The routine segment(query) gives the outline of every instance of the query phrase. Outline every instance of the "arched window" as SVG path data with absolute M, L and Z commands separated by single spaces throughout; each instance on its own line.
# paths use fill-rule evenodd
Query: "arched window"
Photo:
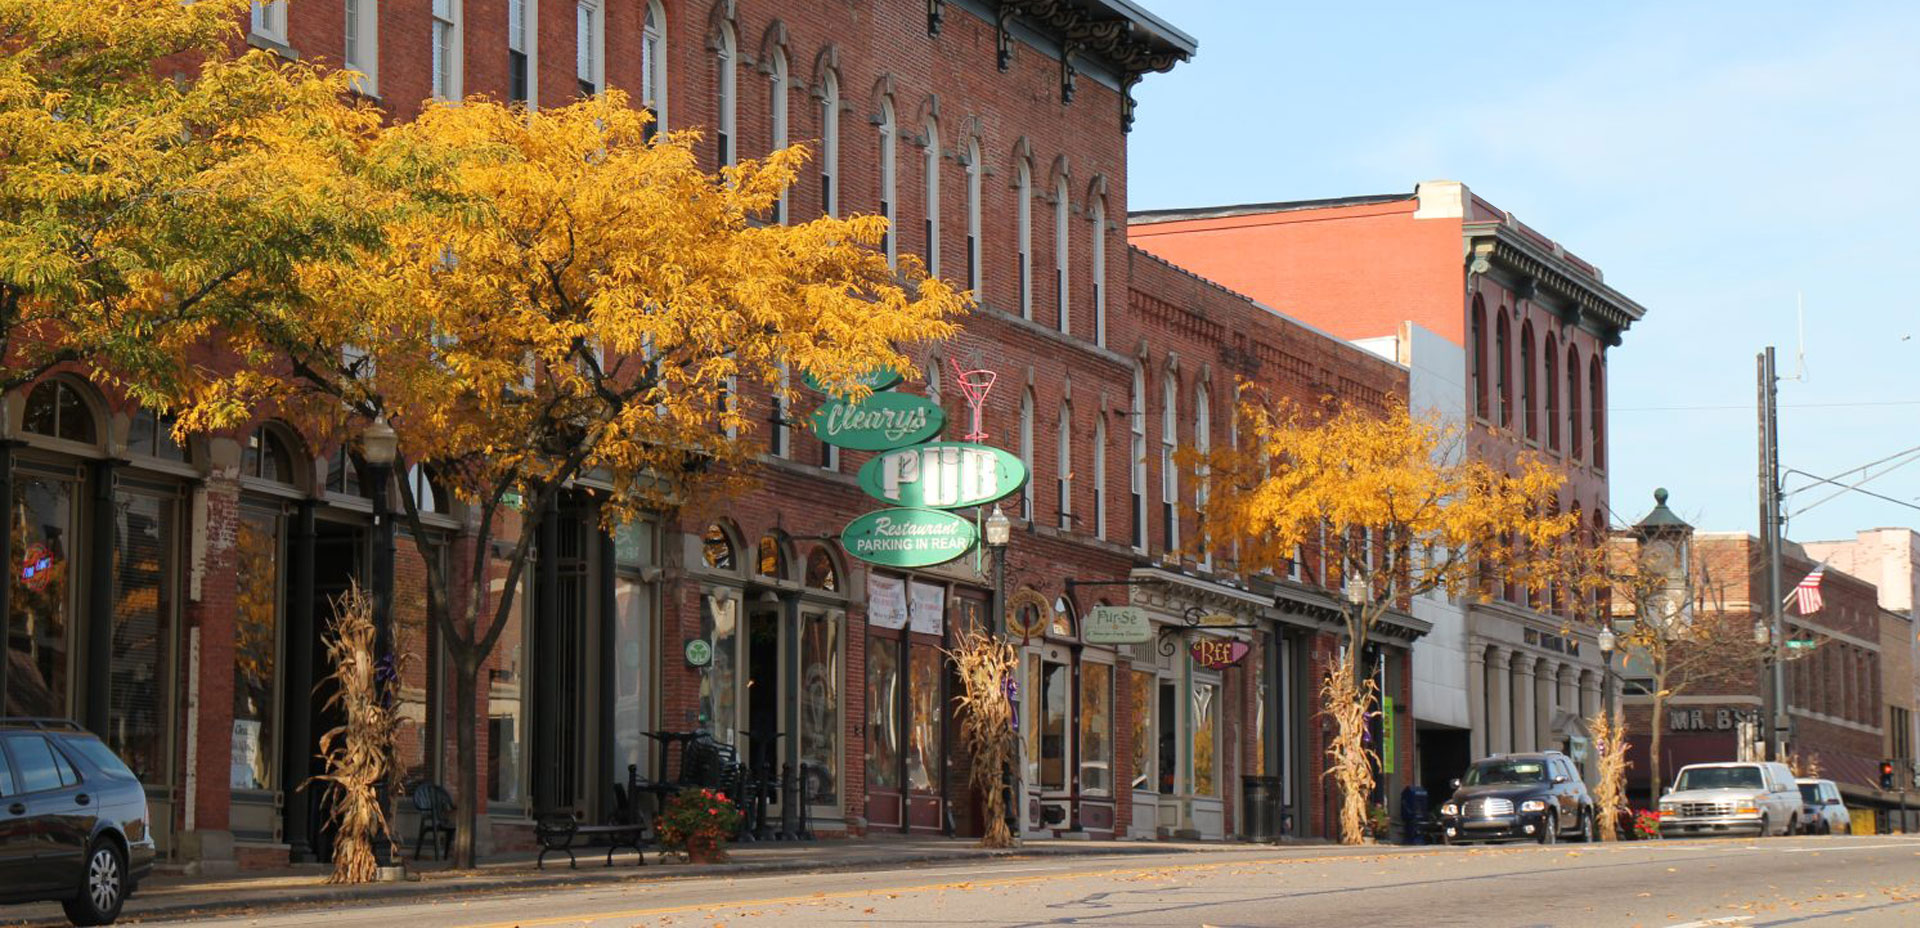
M 358 455 L 354 455 L 344 445 L 335 449 L 328 461 L 326 488 L 327 492 L 365 498 L 371 495 L 363 477 L 363 463 Z
M 1034 473 L 1034 395 L 1032 389 L 1028 388 L 1023 392 L 1019 410 L 1019 456 L 1029 475 Z M 1022 494 L 1022 517 L 1029 520 L 1033 519 L 1034 509 L 1033 500 L 1035 495 L 1032 491 L 1030 478 L 1029 490 Z
M 1566 383 L 1567 387 L 1566 408 L 1566 415 L 1569 455 L 1576 461 L 1582 457 L 1584 450 L 1581 417 L 1580 369 L 1578 346 L 1569 345 L 1566 364 Z
M 977 140 L 970 140 L 968 149 L 966 165 L 966 210 L 967 214 L 966 255 L 968 288 L 979 298 L 982 286 L 983 270 L 980 258 L 981 236 L 982 165 L 980 148 Z
M 1094 532 L 1096 537 L 1105 540 L 1107 533 L 1107 496 L 1106 492 L 1107 472 L 1107 431 L 1104 414 L 1098 414 L 1094 420 L 1094 437 L 1092 449 L 1093 463 L 1092 489 L 1094 510 Z
M 274 430 L 261 425 L 250 434 L 243 452 L 242 469 L 243 476 L 290 485 L 296 483 L 295 457 L 285 440 Z
M 1528 440 L 1537 440 L 1537 421 L 1535 407 L 1535 378 L 1534 334 L 1530 319 L 1522 325 L 1520 347 L 1520 360 L 1521 370 L 1520 397 L 1521 415 L 1524 437 Z
M 925 125 L 926 144 L 923 154 L 923 187 L 925 219 L 926 264 L 929 276 L 939 277 L 940 273 L 941 196 L 940 191 L 940 136 L 937 121 L 929 117 Z
M 890 267 L 897 265 L 897 218 L 895 211 L 897 133 L 894 104 L 890 96 L 882 99 L 878 126 L 879 186 L 879 214 L 888 224 L 882 240 L 882 248 Z
M 1588 396 L 1589 409 L 1588 422 L 1591 435 L 1590 446 L 1592 467 L 1597 470 L 1606 468 L 1605 444 L 1604 387 L 1602 356 L 1597 350 L 1589 359 Z
M 1173 371 L 1169 370 L 1163 382 L 1163 408 L 1160 463 L 1162 478 L 1163 555 L 1178 550 L 1180 537 L 1178 519 L 1178 477 L 1175 461 L 1177 447 L 1178 397 L 1178 383 Z
M 438 479 L 425 466 L 416 464 L 411 467 L 407 479 L 407 485 L 415 500 L 415 504 L 421 513 L 446 514 L 449 510 L 450 497 Z
M 735 546 L 731 535 L 724 527 L 717 523 L 708 525 L 703 535 L 703 558 L 707 568 L 730 571 L 739 570 Z
M 716 55 L 717 75 L 716 88 L 717 98 L 716 153 L 718 164 L 723 167 L 734 164 L 736 156 L 734 146 L 737 135 L 737 43 L 732 23 L 722 23 Z
M 1511 377 L 1511 360 L 1510 327 L 1506 307 L 1501 307 L 1497 312 L 1495 347 L 1496 388 L 1499 406 L 1498 424 L 1503 428 L 1511 428 L 1513 424 L 1513 385 Z
M 1016 172 L 1017 275 L 1018 291 L 1018 302 L 1022 318 L 1031 320 L 1033 316 L 1031 288 L 1031 225 L 1032 171 L 1030 163 L 1024 157 L 1018 164 Z
M 1106 281 L 1106 207 L 1104 195 L 1095 195 L 1090 205 L 1092 237 L 1091 242 L 1091 267 L 1095 341 L 1098 346 L 1105 347 L 1107 342 Z
M 805 583 L 807 587 L 837 592 L 839 584 L 837 568 L 831 554 L 824 547 L 816 546 L 809 553 L 806 566 Z
M 1475 296 L 1472 305 L 1470 327 L 1470 356 L 1472 389 L 1476 415 L 1482 419 L 1489 419 L 1489 402 L 1487 384 L 1486 331 L 1484 307 L 1480 297 Z
M 1552 333 L 1548 333 L 1544 339 L 1542 354 L 1545 364 L 1543 383 L 1545 388 L 1545 407 L 1543 415 L 1546 428 L 1548 449 L 1556 451 L 1560 448 L 1560 421 L 1558 344 Z
M 788 97 L 788 65 L 785 50 L 776 48 L 773 52 L 768 71 L 769 87 L 770 151 L 781 151 L 789 145 Z M 774 222 L 782 224 L 787 223 L 789 214 L 787 190 L 783 189 L 774 207 Z
M 787 559 L 783 543 L 777 534 L 768 533 L 761 536 L 758 543 L 756 563 L 756 573 L 761 576 L 784 580 L 787 574 Z
M 1051 614 L 1046 635 L 1050 637 L 1069 639 L 1075 638 L 1075 631 L 1073 621 L 1068 613 L 1056 610 L 1049 610 Z
M 840 99 L 838 78 L 834 72 L 828 71 L 823 80 L 821 95 L 821 144 L 820 167 L 823 214 L 837 217 L 839 210 L 837 172 L 839 156 L 839 119 Z
M 576 76 L 581 97 L 592 97 L 604 87 L 604 10 L 599 0 L 576 0 Z
M 130 423 L 128 442 L 129 453 L 179 462 L 187 460 L 185 450 L 176 443 L 173 435 L 174 417 L 160 415 L 143 408 L 136 411 Z
M 97 444 L 98 432 L 93 409 L 74 386 L 62 379 L 51 379 L 38 384 L 29 394 L 24 413 L 23 428 L 25 432 L 87 444 Z
M 1147 453 L 1145 391 L 1145 375 L 1143 366 L 1136 362 L 1134 369 L 1130 408 L 1130 483 L 1132 518 L 1132 547 L 1145 552 L 1147 545 L 1147 500 L 1145 490 L 1147 479 Z
M 1058 527 L 1069 531 L 1072 527 L 1072 483 L 1073 479 L 1072 456 L 1072 414 L 1070 402 L 1063 402 L 1060 407 L 1056 432 L 1056 469 L 1058 512 Z
M 1056 182 L 1054 191 L 1055 259 L 1055 292 L 1059 332 L 1067 333 L 1071 332 L 1070 315 L 1069 273 L 1070 249 L 1069 235 L 1070 225 L 1070 202 L 1066 180 L 1062 178 Z
M 654 120 L 649 133 L 665 130 L 667 123 L 666 38 L 666 17 L 658 0 L 650 0 L 646 7 L 641 50 L 641 102 L 652 114 Z
M 1196 385 L 1194 420 L 1194 449 L 1204 462 L 1205 457 L 1210 451 L 1211 438 L 1210 434 L 1211 426 L 1210 391 L 1205 383 L 1200 383 Z M 1197 511 L 1204 512 L 1209 499 L 1209 490 L 1206 465 L 1202 463 L 1199 469 L 1199 477 L 1195 490 L 1195 503 Z M 1202 566 L 1212 568 L 1211 548 L 1204 536 L 1197 540 L 1201 547 L 1199 558 Z

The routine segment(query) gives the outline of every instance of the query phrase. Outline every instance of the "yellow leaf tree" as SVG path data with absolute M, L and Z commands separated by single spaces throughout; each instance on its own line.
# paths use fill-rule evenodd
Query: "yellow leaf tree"
M 187 427 L 211 427 L 265 403 L 347 436 L 381 418 L 398 434 L 398 474 L 419 465 L 466 505 L 478 539 L 470 563 L 450 570 L 439 555 L 445 540 L 423 526 L 412 480 L 397 488 L 427 575 L 427 607 L 454 671 L 459 807 L 455 860 L 472 866 L 478 786 L 474 728 L 477 676 L 507 625 L 534 540 L 561 492 L 591 481 L 608 529 L 641 512 L 693 505 L 739 486 L 758 443 L 751 397 L 780 390 L 785 371 L 802 372 L 851 396 L 861 375 L 880 368 L 913 372 L 902 346 L 950 335 L 965 296 L 903 256 L 897 272 L 878 250 L 886 220 L 868 216 L 787 225 L 764 221 L 806 157 L 798 146 L 711 175 L 698 168 L 689 133 L 649 138 L 645 116 L 613 90 L 589 101 L 533 112 L 477 99 L 428 107 L 420 118 L 381 130 L 363 153 L 361 207 L 383 219 L 382 241 L 343 260 L 306 263 L 296 299 L 265 303 L 223 343 L 247 362 L 242 371 L 202 385 Z M 508 545 L 503 577 L 493 572 L 495 538 Z
M 1207 488 L 1201 510 L 1207 534 L 1215 545 L 1238 544 L 1242 569 L 1271 568 L 1282 573 L 1299 551 L 1319 551 L 1324 584 L 1342 609 L 1345 636 L 1339 664 L 1322 683 L 1323 712 L 1335 723 L 1328 774 L 1340 792 L 1340 840 L 1351 845 L 1363 841 L 1378 760 L 1365 734 L 1378 702 L 1363 656 L 1383 618 L 1392 610 L 1409 608 L 1412 598 L 1436 592 L 1468 594 L 1485 579 L 1531 583 L 1556 547 L 1572 543 L 1572 517 L 1550 514 L 1563 477 L 1537 459 L 1521 459 L 1510 473 L 1460 455 L 1461 433 L 1394 403 L 1383 410 L 1348 404 L 1321 410 L 1270 401 L 1243 385 L 1238 406 L 1240 446 L 1216 449 L 1195 467 Z
M 203 333 L 233 308 L 286 288 L 296 262 L 369 240 L 377 228 L 308 175 L 312 165 L 334 165 L 377 120 L 375 113 L 345 103 L 346 78 L 261 51 L 238 53 L 248 0 L 117 0 L 108 3 L 0 0 L 0 293 L 0 391 L 21 387 L 59 365 L 74 364 L 99 381 L 117 383 L 150 406 L 166 407 L 187 357 L 179 345 Z

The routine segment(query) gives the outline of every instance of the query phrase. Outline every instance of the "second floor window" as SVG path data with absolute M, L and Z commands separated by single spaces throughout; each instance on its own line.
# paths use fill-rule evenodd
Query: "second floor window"
M 1072 430 L 1072 412 L 1070 403 L 1062 403 L 1059 413 L 1056 435 L 1056 464 L 1058 511 L 1058 527 L 1066 531 L 1072 528 L 1073 501 Z
M 897 263 L 897 218 L 895 209 L 897 132 L 893 100 L 883 99 L 878 127 L 879 183 L 879 213 L 888 223 L 882 242 L 882 249 L 891 267 Z
M 508 28 L 508 100 L 533 105 L 536 70 L 533 60 L 534 43 L 537 39 L 537 30 L 529 28 L 528 19 L 529 15 L 528 0 L 508 0 L 507 8 Z
M 1017 258 L 1018 303 L 1021 316 L 1029 320 L 1033 318 L 1031 287 L 1031 207 L 1032 189 L 1031 166 L 1024 158 L 1018 166 L 1016 182 Z
M 1058 328 L 1061 333 L 1071 332 L 1069 282 L 1069 230 L 1070 202 L 1066 180 L 1062 178 L 1056 182 L 1054 191 L 1055 259 L 1055 291 Z
M 595 96 L 603 87 L 603 70 L 604 12 L 598 0 L 578 0 L 576 8 L 576 75 L 580 97 Z
M 432 94 L 439 99 L 455 99 L 461 96 L 460 61 L 460 0 L 432 0 L 431 47 Z
M 358 72 L 360 76 L 354 80 L 354 88 L 365 95 L 377 95 L 378 53 L 378 0 L 344 0 L 343 65 L 349 70 Z
M 666 54 L 665 17 L 658 0 L 650 0 L 646 7 L 641 46 L 641 101 L 652 113 L 655 121 L 648 132 L 656 132 L 665 127 L 666 121 Z
M 1106 232 L 1105 197 L 1097 195 L 1092 198 L 1091 206 L 1092 254 L 1091 261 L 1095 343 L 1104 348 L 1107 342 L 1106 281 Z
M 770 151 L 778 151 L 787 147 L 789 142 L 787 81 L 788 77 L 787 57 L 784 50 L 775 49 L 768 69 L 769 81 Z M 774 206 L 774 222 L 783 224 L 788 221 L 788 194 L 784 188 Z
M 839 210 L 837 175 L 839 148 L 839 86 L 837 75 L 830 71 L 824 78 L 821 97 L 821 139 L 820 170 L 823 214 L 837 217 Z
M 967 286 L 979 299 L 983 281 L 983 270 L 980 258 L 982 229 L 981 222 L 982 171 L 980 146 L 977 140 L 969 141 L 966 166 L 966 242 Z
M 1160 463 L 1162 478 L 1163 554 L 1170 554 L 1179 548 L 1178 477 L 1176 465 L 1178 426 L 1178 383 L 1170 370 L 1163 385 L 1163 413 Z
M 1019 456 L 1029 475 L 1033 474 L 1034 464 L 1034 396 L 1030 388 L 1023 393 L 1019 410 Z M 1028 489 L 1022 494 L 1021 515 L 1023 519 L 1032 520 L 1034 516 L 1034 501 L 1035 493 L 1030 479 Z
M 256 0 L 251 4 L 249 29 L 251 34 L 265 40 L 283 45 L 287 44 L 287 7 L 286 0 Z
M 1147 446 L 1145 416 L 1145 380 L 1144 369 L 1136 363 L 1133 375 L 1129 421 L 1130 435 L 1129 462 L 1132 521 L 1132 544 L 1135 549 L 1145 551 L 1147 546 L 1147 499 L 1145 491 L 1147 479 Z
M 925 127 L 926 143 L 923 155 L 923 174 L 924 192 L 926 259 L 928 275 L 937 277 L 940 273 L 940 138 L 937 122 L 930 118 Z
M 736 137 L 737 103 L 736 84 L 737 52 L 734 32 L 731 24 L 724 24 L 721 29 L 716 61 L 718 72 L 717 85 L 717 122 L 715 135 L 718 164 L 723 167 L 735 164 L 736 155 L 734 148 Z

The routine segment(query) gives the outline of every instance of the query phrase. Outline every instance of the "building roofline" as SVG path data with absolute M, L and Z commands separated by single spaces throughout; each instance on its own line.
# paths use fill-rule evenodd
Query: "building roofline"
M 1140 5 L 1129 0 L 1092 0 L 1093 6 L 1110 10 L 1133 24 L 1135 30 L 1146 29 L 1152 38 L 1158 38 L 1173 48 L 1191 57 L 1197 50 L 1198 44 L 1197 39 Z
M 1147 224 L 1198 219 L 1221 218 L 1268 213 L 1379 204 L 1417 200 L 1416 193 L 1395 193 L 1391 194 L 1362 195 L 1306 200 L 1282 201 L 1130 211 L 1127 218 L 1130 224 Z

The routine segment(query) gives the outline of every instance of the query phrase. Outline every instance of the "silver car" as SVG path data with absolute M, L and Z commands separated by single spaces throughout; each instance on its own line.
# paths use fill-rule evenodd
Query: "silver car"
M 1807 834 L 1830 835 L 1851 834 L 1851 815 L 1839 794 L 1835 783 L 1831 780 L 1812 778 L 1799 778 L 1797 782 L 1803 801 L 1802 831 Z
M 1801 829 L 1802 797 L 1791 771 L 1783 764 L 1756 762 L 1693 764 L 1681 769 L 1672 790 L 1660 799 L 1660 829 L 1663 837 L 1716 834 L 1793 835 Z

